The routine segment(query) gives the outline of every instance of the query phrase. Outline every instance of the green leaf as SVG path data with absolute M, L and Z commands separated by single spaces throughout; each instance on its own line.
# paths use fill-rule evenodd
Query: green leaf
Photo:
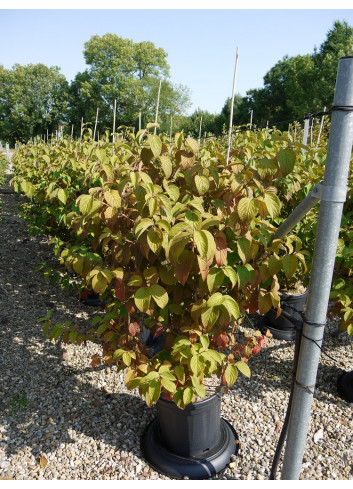
M 192 356 L 190 360 L 190 368 L 193 373 L 197 376 L 199 376 L 203 370 L 204 366 L 204 361 L 202 357 L 200 355 L 196 354 L 197 355 Z
M 147 241 L 150 248 L 153 253 L 155 253 L 161 248 L 163 241 L 163 234 L 161 230 L 157 228 L 151 228 L 148 230 L 147 237 Z
M 298 265 L 298 258 L 294 255 L 284 255 L 282 259 L 283 269 L 285 274 L 287 278 L 291 278 L 295 273 L 297 271 Z
M 117 208 L 121 207 L 121 197 L 118 191 L 113 189 L 114 190 L 107 191 L 104 193 L 104 197 L 106 201 L 111 207 L 115 207 Z
M 136 224 L 135 229 L 135 235 L 139 235 L 143 233 L 146 229 L 154 224 L 153 220 L 147 218 L 143 218 Z
M 264 201 L 266 204 L 266 206 L 270 215 L 273 219 L 277 217 L 279 215 L 281 208 L 281 203 L 278 197 L 274 194 L 270 192 L 265 192 Z
M 251 246 L 250 242 L 247 238 L 243 237 L 237 241 L 237 247 L 238 253 L 241 259 L 244 264 L 251 258 Z
M 195 185 L 199 194 L 199 195 L 203 195 L 208 191 L 210 184 L 208 177 L 196 175 L 195 178 Z
M 208 289 L 211 294 L 217 290 L 222 284 L 224 280 L 224 273 L 222 269 L 214 268 L 209 271 L 209 272 L 207 276 L 207 283 Z
M 285 177 L 290 173 L 293 171 L 295 162 L 296 160 L 296 153 L 291 149 L 287 148 L 279 151 L 277 158 L 279 162 L 279 166 L 283 177 Z
M 224 296 L 220 293 L 218 292 L 216 293 L 215 293 L 208 299 L 207 304 L 208 307 L 214 307 L 223 304 L 224 300 L 225 297 L 229 297 L 230 296 Z
M 226 382 L 229 387 L 233 385 L 237 379 L 238 375 L 238 371 L 235 365 L 233 365 L 229 364 L 226 369 L 224 374 Z
M 173 393 L 176 391 L 176 386 L 174 382 L 162 376 L 161 381 L 162 386 L 168 391 L 168 392 Z
M 149 288 L 149 292 L 152 297 L 158 306 L 163 309 L 168 303 L 169 299 L 168 295 L 166 291 L 162 286 L 158 285 L 151 285 Z
M 198 143 L 195 139 L 191 138 L 186 138 L 185 142 L 190 148 L 194 153 L 198 153 L 199 149 Z
M 200 337 L 200 341 L 203 347 L 203 348 L 208 349 L 209 345 L 209 339 L 207 335 L 203 335 Z
M 94 291 L 98 294 L 102 294 L 106 290 L 108 283 L 107 285 L 107 280 L 105 276 L 100 272 L 94 276 L 92 280 L 92 286 Z
M 239 217 L 242 221 L 250 221 L 255 217 L 257 210 L 256 202 L 254 199 L 250 199 L 245 197 L 239 201 L 237 208 L 238 213 Z
M 79 209 L 83 215 L 87 215 L 91 211 L 93 204 L 94 199 L 93 196 L 89 195 L 81 195 L 78 199 L 78 203 Z
M 151 400 L 153 403 L 157 402 L 160 396 L 161 388 L 161 381 L 157 379 L 154 379 L 149 383 L 148 392 L 149 395 Z
M 161 166 L 164 172 L 166 178 L 169 179 L 172 174 L 173 166 L 172 168 L 172 163 L 169 157 L 162 155 L 164 156 L 160 156 Z
M 225 307 L 230 314 L 234 319 L 238 319 L 240 316 L 240 312 L 239 307 L 235 300 L 230 296 L 229 295 L 225 295 L 224 297 L 223 295 L 223 301 L 222 306 Z
M 137 307 L 140 311 L 145 312 L 149 309 L 150 301 L 151 297 L 150 288 L 146 287 L 141 287 L 135 292 L 134 297 L 134 301 Z
M 65 205 L 67 201 L 68 195 L 68 190 L 66 189 L 60 188 L 58 191 L 58 199 Z
M 185 405 L 190 404 L 188 403 L 192 402 L 193 396 L 194 395 L 193 391 L 190 387 L 186 387 L 183 393 L 183 401 Z
M 235 365 L 242 374 L 247 377 L 250 378 L 251 374 L 249 366 L 245 362 L 241 361 L 237 361 Z
M 148 135 L 148 142 L 155 158 L 156 158 L 159 156 L 160 156 L 162 148 L 162 142 L 158 135 Z
M 206 307 L 203 311 L 201 315 L 202 324 L 207 328 L 209 329 L 214 325 L 217 320 L 219 316 L 219 312 L 218 307 Z
M 232 288 L 234 288 L 237 282 L 237 274 L 235 270 L 231 267 L 230 266 L 226 266 L 222 269 L 225 276 L 228 277 L 231 282 L 232 286 Z

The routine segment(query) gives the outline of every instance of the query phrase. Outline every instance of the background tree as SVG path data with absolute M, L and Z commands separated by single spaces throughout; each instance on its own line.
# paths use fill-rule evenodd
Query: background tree
M 239 104 L 234 117 L 235 124 L 243 124 L 248 122 L 248 112 L 253 109 L 254 123 L 258 126 L 265 126 L 266 122 L 273 123 L 283 120 L 299 118 L 305 114 L 320 111 L 325 107 L 329 108 L 333 101 L 338 62 L 340 57 L 353 54 L 353 28 L 346 22 L 335 21 L 332 29 L 328 32 L 326 40 L 311 54 L 290 57 L 286 56 L 275 65 L 264 77 L 264 88 L 249 90 Z M 288 126 L 279 125 L 279 129 L 284 129 Z
M 48 67 L 42 64 L 31 64 L 24 66 L 17 64 L 10 70 L 0 67 L 0 138 L 14 144 L 16 140 L 25 142 L 33 136 L 45 134 L 47 129 L 51 133 L 58 129 L 58 125 L 66 122 L 68 94 L 68 84 L 65 76 L 61 74 L 59 67 Z
M 109 33 L 102 36 L 94 35 L 84 46 L 84 57 L 89 68 L 84 72 L 77 75 L 71 86 L 72 104 L 72 117 L 78 127 L 82 116 L 85 121 L 94 121 L 97 107 L 99 108 L 100 130 L 112 128 L 114 100 L 117 100 L 116 127 L 123 125 L 137 126 L 140 109 L 142 113 L 143 123 L 154 121 L 155 109 L 159 84 L 159 80 L 163 79 L 160 98 L 159 113 L 162 120 L 164 115 L 181 113 L 190 105 L 188 89 L 180 85 L 172 85 L 169 79 L 169 66 L 166 59 L 168 54 L 161 48 L 157 48 L 152 42 L 145 41 L 138 43 Z

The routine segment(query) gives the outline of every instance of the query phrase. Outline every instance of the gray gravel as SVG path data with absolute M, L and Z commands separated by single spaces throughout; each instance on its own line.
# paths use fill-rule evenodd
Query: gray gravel
M 27 235 L 26 224 L 19 216 L 17 206 L 24 200 L 6 186 L 0 194 L 0 361 L 0 479 L 31 480 L 49 479 L 128 480 L 169 479 L 150 468 L 145 461 L 140 448 L 140 438 L 143 431 L 156 414 L 155 407 L 149 409 L 136 393 L 126 390 L 123 381 L 123 373 L 117 374 L 115 368 L 103 367 L 91 368 L 90 361 L 92 354 L 99 351 L 99 346 L 90 342 L 86 348 L 73 345 L 56 345 L 43 337 L 38 319 L 51 308 L 55 322 L 71 320 L 87 326 L 98 310 L 80 304 L 76 296 L 45 281 L 42 272 L 35 272 L 35 268 L 43 261 L 55 267 L 55 260 L 45 237 Z M 250 365 L 253 374 L 251 379 L 239 378 L 234 388 L 224 395 L 222 403 L 222 416 L 235 426 L 240 442 L 240 451 L 224 472 L 213 479 L 259 480 L 268 478 L 274 453 L 284 418 L 290 389 L 293 355 L 293 342 L 271 340 L 266 353 L 253 358 Z M 353 479 L 352 457 L 352 405 L 339 398 L 336 389 L 336 380 L 342 369 L 348 371 L 353 369 L 352 339 L 345 334 L 333 335 L 337 328 L 336 324 L 330 323 L 327 328 L 324 346 L 326 351 L 335 361 L 322 354 L 301 475 L 301 479 Z M 45 457 L 47 465 L 41 468 L 40 457 Z

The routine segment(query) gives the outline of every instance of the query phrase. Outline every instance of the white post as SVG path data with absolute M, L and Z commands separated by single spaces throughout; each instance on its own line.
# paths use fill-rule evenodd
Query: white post
M 72 124 L 71 135 L 71 139 L 73 136 L 73 132 L 74 124 Z
M 324 118 L 325 116 L 323 115 L 321 119 L 320 127 L 317 141 L 317 146 L 318 146 L 320 141 L 322 129 L 323 128 Z M 326 112 L 326 107 L 325 105 L 323 112 Z
M 159 122 L 158 121 L 158 113 L 159 105 L 160 93 L 162 80 L 159 81 L 159 86 L 157 99 L 156 112 L 155 119 L 155 123 Z M 156 134 L 156 129 L 157 129 L 155 126 L 154 130 L 154 134 Z
M 139 111 L 139 132 L 141 130 L 141 126 L 142 124 L 141 119 L 142 121 L 141 112 L 141 108 Z
M 94 131 L 93 138 L 93 142 L 95 139 L 97 125 L 98 117 L 99 108 L 97 107 L 96 117 L 95 122 Z
M 200 146 L 201 133 L 202 125 L 202 118 L 203 118 L 201 115 L 199 130 L 198 142 L 199 148 Z
M 9 145 L 10 144 L 6 143 L 6 158 L 8 163 L 10 163 L 10 152 Z
M 253 114 L 253 110 L 251 110 L 250 113 L 250 131 L 252 128 Z
M 228 136 L 227 159 L 226 157 L 227 165 L 229 161 L 229 156 L 231 148 L 232 129 L 233 123 L 233 109 L 235 92 L 235 88 L 237 69 L 239 53 L 239 49 L 237 46 L 236 54 L 236 58 L 235 65 L 233 82 L 232 95 L 230 113 L 230 118 Z
M 302 144 L 306 145 L 307 143 L 309 128 L 309 124 L 310 120 L 311 119 L 307 118 L 304 123 L 304 128 L 303 139 Z
M 113 123 L 113 143 L 115 143 L 115 134 L 116 118 L 116 98 L 114 101 L 114 106 Z

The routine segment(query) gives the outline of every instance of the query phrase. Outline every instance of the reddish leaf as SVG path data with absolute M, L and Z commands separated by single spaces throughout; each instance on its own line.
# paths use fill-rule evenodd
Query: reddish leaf
M 134 336 L 140 332 L 140 327 L 139 323 L 135 322 L 131 322 L 133 323 L 130 323 L 128 328 L 129 332 L 132 336 Z
M 45 467 L 47 466 L 48 462 L 49 461 L 45 458 L 47 457 L 41 456 L 39 457 L 40 465 L 40 466 L 44 468 Z
M 101 359 L 100 359 L 99 355 L 95 354 L 96 355 L 93 355 L 91 363 L 92 368 L 94 368 L 101 363 Z
M 224 347 L 228 345 L 229 340 L 227 335 L 226 333 L 222 333 L 220 334 L 219 334 L 216 340 L 218 346 Z
M 227 256 L 227 244 L 224 233 L 223 232 L 219 232 L 214 237 L 216 245 L 215 259 L 218 266 L 221 267 L 225 262 L 226 264 Z
M 120 301 L 124 301 L 126 297 L 125 288 L 124 283 L 123 285 L 122 280 L 118 280 L 116 283 L 115 288 L 115 292 L 116 296 Z
M 197 257 L 200 271 L 203 282 L 204 281 L 206 280 L 209 270 L 209 268 L 210 264 L 208 260 L 202 258 L 198 255 Z
M 254 355 L 259 353 L 261 351 L 261 347 L 259 344 L 257 345 L 252 348 L 252 352 Z
M 195 254 L 189 251 L 183 251 L 180 256 L 178 260 L 178 263 L 174 265 L 175 272 L 175 276 L 182 285 L 185 285 L 186 282 L 193 265 L 194 258 Z
M 164 329 L 162 325 L 160 323 L 154 333 L 154 338 L 156 338 L 163 334 Z

